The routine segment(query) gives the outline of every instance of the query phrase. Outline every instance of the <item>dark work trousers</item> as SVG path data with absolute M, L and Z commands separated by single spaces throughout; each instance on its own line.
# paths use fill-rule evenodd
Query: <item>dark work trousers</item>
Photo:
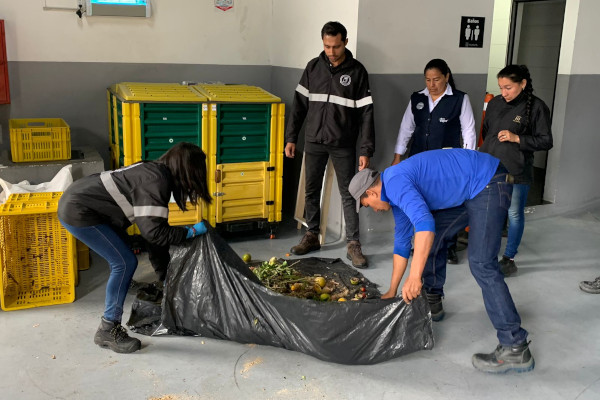
M 346 229 L 346 241 L 359 240 L 359 219 L 356 210 L 356 202 L 348 190 L 349 183 L 356 172 L 356 152 L 355 147 L 344 148 L 309 142 L 305 142 L 304 156 L 305 160 L 305 216 L 309 231 L 318 235 L 320 231 L 320 220 L 321 216 L 320 203 L 324 174 L 329 158 L 331 158 L 336 175 L 343 206 Z
M 169 245 L 163 246 L 159 246 L 148 242 L 144 240 L 149 257 L 149 260 L 157 276 L 159 281 L 164 282 L 167 272 L 167 268 L 169 264 L 170 260 Z
M 507 346 L 521 344 L 527 339 L 527 331 L 521 328 L 521 320 L 499 266 L 497 257 L 500 249 L 502 231 L 511 199 L 512 184 L 506 182 L 506 168 L 499 166 L 497 173 L 483 190 L 472 199 L 457 207 L 434 211 L 433 215 L 435 220 L 436 232 L 433 245 L 423 273 L 423 288 L 429 293 L 443 294 L 443 288 L 446 277 L 447 242 L 460 230 L 470 225 L 468 254 L 470 270 L 481 289 L 486 310 L 491 321 L 495 327 L 500 344 Z

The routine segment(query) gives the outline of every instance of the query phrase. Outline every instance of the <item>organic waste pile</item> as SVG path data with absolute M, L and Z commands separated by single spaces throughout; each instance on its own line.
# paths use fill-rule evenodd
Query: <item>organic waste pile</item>
M 321 265 L 315 266 L 311 263 L 311 259 L 286 260 L 273 257 L 268 261 L 260 262 L 249 262 L 250 256 L 245 254 L 243 258 L 248 264 L 255 276 L 268 288 L 278 293 L 293 297 L 323 301 L 337 301 L 341 302 L 350 300 L 357 301 L 369 298 L 379 297 L 380 293 L 374 284 L 369 281 L 357 271 L 349 267 L 340 269 L 338 264 L 335 269 L 331 263 L 327 269 Z
M 143 297 L 139 293 L 134 300 L 128 326 L 137 332 L 152 335 L 178 334 L 272 346 L 301 352 L 326 361 L 350 365 L 373 364 L 419 350 L 432 348 L 434 344 L 430 309 L 424 296 L 419 296 L 407 305 L 401 298 L 381 299 L 377 288 L 356 270 L 341 260 L 312 257 L 285 260 L 274 258 L 265 263 L 251 263 L 249 257 L 241 258 L 208 223 L 208 232 L 174 248 L 160 304 L 152 286 Z M 361 298 L 355 301 L 337 302 L 341 299 L 351 300 L 362 293 Z M 325 302 L 296 298 L 302 297 L 321 300 L 322 294 Z

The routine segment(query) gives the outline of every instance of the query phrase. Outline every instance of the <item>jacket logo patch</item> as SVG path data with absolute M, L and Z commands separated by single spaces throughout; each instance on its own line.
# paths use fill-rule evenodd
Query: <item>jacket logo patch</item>
M 419 102 L 416 106 L 417 109 L 420 110 L 424 108 L 424 104 L 423 102 Z
M 448 121 L 449 120 L 443 117 L 441 117 L 440 119 L 439 117 L 439 122 L 442 123 L 447 123 Z
M 342 86 L 346 86 L 350 85 L 351 81 L 351 77 L 348 75 L 342 75 L 340 78 L 340 84 L 344 85 Z
M 520 124 L 521 120 L 522 117 L 519 115 L 518 115 L 514 118 L 513 122 L 518 123 Z

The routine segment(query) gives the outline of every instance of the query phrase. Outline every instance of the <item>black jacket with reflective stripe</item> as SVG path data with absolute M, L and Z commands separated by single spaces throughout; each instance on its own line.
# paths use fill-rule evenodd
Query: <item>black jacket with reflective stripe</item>
M 286 131 L 286 142 L 296 143 L 301 129 L 304 123 L 305 140 L 309 142 L 321 143 L 338 147 L 354 147 L 359 139 L 359 156 L 373 157 L 375 142 L 373 111 L 373 104 L 368 79 L 368 73 L 362 64 L 354 58 L 351 52 L 346 48 L 345 59 L 338 67 L 332 67 L 324 51 L 307 64 L 295 93 Z
M 168 221 L 168 206 L 173 188 L 172 183 L 173 179 L 167 166 L 157 162 L 143 162 L 112 171 L 110 175 L 118 190 L 133 208 L 134 212 L 134 218 L 142 236 L 150 243 L 162 246 L 170 244 L 178 244 L 185 240 L 187 233 L 187 228 L 169 226 Z M 122 208 L 118 205 L 101 180 L 100 174 L 95 174 L 77 180 L 71 184 L 63 194 L 59 202 L 58 215 L 61 220 L 70 225 L 78 227 L 91 226 L 101 224 L 108 224 L 120 230 L 126 229 L 131 223 Z

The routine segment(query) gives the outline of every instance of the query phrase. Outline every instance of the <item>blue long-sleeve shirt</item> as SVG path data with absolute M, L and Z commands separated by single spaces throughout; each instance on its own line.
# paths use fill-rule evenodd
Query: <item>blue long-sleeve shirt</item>
M 435 222 L 431 211 L 456 207 L 473 198 L 482 191 L 494 175 L 499 165 L 499 160 L 488 154 L 466 149 L 445 149 L 422 152 L 384 170 L 381 176 L 382 184 L 381 199 L 390 203 L 395 221 L 395 231 L 394 254 L 409 258 L 412 237 L 414 232 L 425 231 L 435 232 Z

